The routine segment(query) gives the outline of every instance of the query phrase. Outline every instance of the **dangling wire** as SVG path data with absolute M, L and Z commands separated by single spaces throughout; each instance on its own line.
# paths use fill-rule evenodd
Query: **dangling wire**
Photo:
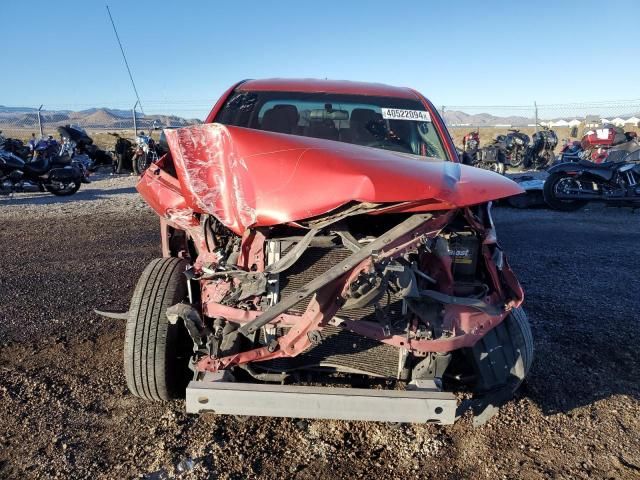
M 144 116 L 144 113 L 142 105 L 129 65 L 127 61 L 125 53 L 120 39 L 108 5 L 105 5 L 113 28 L 114 32 L 122 54 L 126 68 L 128 72 L 138 103 L 141 112 Z

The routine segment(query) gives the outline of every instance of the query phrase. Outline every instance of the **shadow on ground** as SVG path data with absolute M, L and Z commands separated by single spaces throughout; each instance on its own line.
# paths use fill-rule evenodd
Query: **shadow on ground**
M 113 197 L 124 194 L 131 194 L 136 193 L 135 187 L 124 187 L 112 189 L 104 189 L 93 187 L 90 185 L 83 185 L 78 192 L 70 196 L 56 196 L 52 194 L 44 192 L 24 193 L 17 193 L 10 197 L 0 197 L 0 205 L 48 205 L 66 203 L 73 201 L 93 201 Z
M 640 228 L 640 216 L 629 209 L 614 209 L 595 206 L 580 212 L 567 213 L 544 210 L 529 210 L 524 214 L 514 209 L 498 209 L 495 214 L 499 238 L 509 256 L 510 261 L 526 292 L 525 307 L 532 323 L 536 352 L 531 374 L 522 392 L 538 404 L 545 413 L 569 412 L 575 408 L 592 404 L 599 400 L 621 394 L 640 399 L 640 384 L 637 380 L 640 359 L 636 352 L 640 338 L 637 321 L 640 316 L 640 283 L 637 278 L 640 267 L 640 258 L 633 250 Z

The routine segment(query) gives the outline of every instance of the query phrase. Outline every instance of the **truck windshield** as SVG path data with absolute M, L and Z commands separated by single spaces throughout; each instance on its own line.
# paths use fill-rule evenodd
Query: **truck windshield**
M 400 98 L 323 93 L 275 92 L 258 91 L 254 92 L 238 91 L 231 95 L 214 120 L 222 124 L 337 141 L 447 160 L 443 143 L 432 121 L 429 113 L 419 101 Z

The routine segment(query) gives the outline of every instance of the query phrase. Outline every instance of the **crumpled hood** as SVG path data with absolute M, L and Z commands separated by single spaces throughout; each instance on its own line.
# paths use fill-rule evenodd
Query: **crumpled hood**
M 212 214 L 233 231 L 240 234 L 249 226 L 266 226 L 295 221 L 318 216 L 351 202 L 406 204 L 405 211 L 439 210 L 478 204 L 524 192 L 515 182 L 495 173 L 464 165 L 338 142 L 215 124 L 204 124 L 165 132 L 186 205 L 195 211 Z

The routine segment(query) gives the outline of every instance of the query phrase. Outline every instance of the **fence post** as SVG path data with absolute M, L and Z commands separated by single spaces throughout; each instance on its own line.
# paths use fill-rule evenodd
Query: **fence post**
M 538 131 L 538 123 L 539 125 L 538 110 L 537 103 L 538 102 L 534 101 L 535 120 L 535 128 L 536 134 Z
M 446 125 L 445 115 L 446 106 L 443 105 L 441 108 L 441 114 L 443 123 Z
M 134 133 L 134 137 L 137 137 L 137 125 L 136 112 L 136 108 L 139 103 L 137 100 L 133 107 L 132 111 L 133 121 Z
M 41 111 L 43 107 L 43 105 L 40 105 L 37 112 L 38 125 L 39 129 L 40 137 L 43 137 L 43 129 L 41 119 Z

